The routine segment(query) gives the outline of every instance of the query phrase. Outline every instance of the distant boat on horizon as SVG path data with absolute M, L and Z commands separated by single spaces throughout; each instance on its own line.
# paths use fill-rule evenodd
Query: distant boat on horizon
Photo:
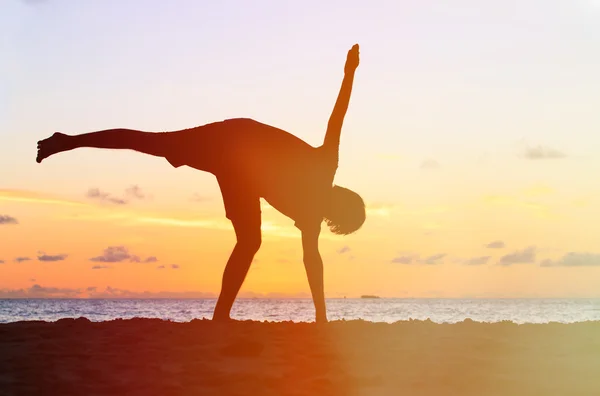
M 381 297 L 374 295 L 363 295 L 359 298 L 364 299 L 378 299 Z

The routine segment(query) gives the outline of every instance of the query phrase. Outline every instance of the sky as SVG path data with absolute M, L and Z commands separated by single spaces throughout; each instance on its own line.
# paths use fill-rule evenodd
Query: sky
M 225 214 L 215 176 L 185 167 L 174 169 L 165 160 L 128 151 L 78 149 L 35 163 L 36 142 L 57 131 L 74 134 L 119 127 L 156 132 L 182 129 L 235 117 L 248 117 L 289 131 L 314 146 L 320 145 L 342 78 L 346 53 L 355 42 L 360 45 L 361 60 L 341 138 L 340 165 L 334 182 L 359 192 L 367 204 L 367 221 L 356 234 L 340 238 L 323 227 L 320 248 L 324 260 L 326 297 L 334 298 L 375 294 L 385 297 L 512 298 L 549 297 L 600 297 L 600 186 L 595 176 L 600 173 L 600 73 L 600 2 L 593 0 L 454 1 L 374 1 L 282 2 L 273 0 L 204 2 L 190 1 L 118 0 L 76 2 L 65 0 L 9 0 L 0 7 L 0 297 L 115 296 L 213 296 L 219 293 L 222 272 L 236 239 Z M 298 231 L 293 222 L 263 202 L 263 243 L 243 287 L 241 296 L 309 296 Z

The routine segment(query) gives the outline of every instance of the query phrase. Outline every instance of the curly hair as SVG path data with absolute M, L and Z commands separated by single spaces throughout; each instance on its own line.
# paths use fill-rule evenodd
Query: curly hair
M 351 190 L 340 186 L 334 185 L 332 189 L 331 204 L 325 217 L 325 221 L 329 228 L 334 234 L 341 235 L 346 235 L 354 233 L 362 226 L 366 219 L 366 212 L 364 202 L 360 195 Z

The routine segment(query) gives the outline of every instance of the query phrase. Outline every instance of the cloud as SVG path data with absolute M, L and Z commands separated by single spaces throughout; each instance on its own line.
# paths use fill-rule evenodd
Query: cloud
M 86 204 L 81 202 L 66 200 L 67 199 L 56 198 L 30 191 L 16 190 L 0 190 L 0 201 L 8 201 L 24 203 L 52 204 L 56 205 L 75 206 L 89 206 Z
M 577 252 L 569 252 L 559 259 L 555 260 L 545 259 L 540 265 L 543 267 L 587 267 L 600 266 L 600 254 L 595 253 Z
M 465 261 L 464 264 L 467 265 L 474 266 L 483 265 L 487 263 L 491 257 L 492 256 L 480 256 L 482 257 L 477 257 L 471 258 Z
M 498 264 L 504 266 L 509 266 L 515 264 L 522 264 L 531 263 L 535 262 L 536 256 L 536 246 L 531 246 L 526 249 L 502 256 Z
M 430 170 L 437 169 L 441 168 L 441 165 L 436 160 L 430 159 L 426 159 L 428 160 L 423 161 L 420 166 L 421 169 Z
M 88 191 L 86 196 L 89 198 L 99 200 L 104 202 L 108 202 L 113 204 L 122 205 L 127 204 L 127 201 L 123 199 L 119 198 L 113 197 L 109 194 L 101 191 L 97 188 L 93 188 L 89 190 Z
M 81 291 L 80 289 L 61 288 L 51 287 L 44 287 L 38 284 L 35 284 L 26 289 L 0 289 L 0 298 L 76 298 L 80 295 Z
M 533 160 L 546 159 L 557 159 L 566 157 L 565 154 L 557 150 L 542 146 L 539 145 L 534 147 L 527 147 L 523 155 L 527 159 Z
M 413 255 L 404 255 L 393 258 L 391 262 L 393 263 L 406 265 L 413 264 L 436 265 L 442 263 L 447 254 L 443 253 L 433 255 L 429 256 L 422 259 L 421 260 L 417 254 L 417 256 Z
M 125 246 L 117 246 L 115 247 L 110 247 L 106 248 L 101 256 L 94 257 L 90 259 L 90 261 L 97 262 L 108 262 L 112 263 L 116 262 L 120 262 L 131 259 L 132 257 Z
M 409 256 L 399 256 L 392 259 L 392 263 L 403 264 L 410 264 L 413 262 L 414 258 L 415 257 Z
M 110 269 L 114 268 L 113 267 L 109 265 L 95 265 L 90 268 L 93 270 Z
M 65 254 L 53 255 L 48 255 L 42 252 L 38 255 L 38 261 L 47 262 L 51 262 L 62 261 L 64 260 L 69 256 Z
M 132 221 L 139 224 L 150 224 L 160 226 L 189 227 L 233 231 L 233 225 L 223 217 L 204 219 L 183 219 L 168 217 L 141 216 L 133 218 Z M 274 236 L 282 238 L 298 238 L 300 234 L 298 230 L 294 227 L 281 226 L 271 221 L 262 220 L 261 225 L 261 229 L 264 236 Z M 336 240 L 341 240 L 341 237 L 329 233 L 321 234 L 321 239 Z
M 138 185 L 133 185 L 128 188 L 125 190 L 126 195 L 130 196 L 134 198 L 142 200 L 146 198 L 146 196 Z
M 486 245 L 485 246 L 486 248 L 495 249 L 501 249 L 506 247 L 505 243 L 502 241 L 498 240 L 489 243 Z
M 16 257 L 14 260 L 15 262 L 20 263 L 26 261 L 30 261 L 31 259 L 30 257 L 26 257 L 22 256 L 20 257 Z
M 343 254 L 349 252 L 351 250 L 349 246 L 346 245 L 341 248 L 337 250 L 338 255 L 339 254 Z
M 443 258 L 447 256 L 446 255 L 445 253 L 439 253 L 441 254 L 437 254 L 429 256 L 422 260 L 420 260 L 420 263 L 428 265 L 434 265 L 441 264 Z
M 216 294 L 211 292 L 191 291 L 171 292 L 173 291 L 133 291 L 125 289 L 114 288 L 109 286 L 102 290 L 97 287 L 93 286 L 85 288 L 67 288 L 45 287 L 35 283 L 33 286 L 25 289 L 0 289 L 0 298 L 81 298 L 104 299 L 191 299 L 216 298 Z M 271 298 L 275 299 L 288 298 L 310 298 L 310 294 L 305 292 L 297 293 L 286 293 L 274 292 L 265 294 L 248 291 L 242 291 L 239 296 L 241 298 Z
M 0 298 L 115 298 L 134 299 L 139 298 L 143 299 L 148 298 L 216 298 L 215 293 L 197 292 L 173 292 L 165 291 L 151 292 L 147 291 L 139 292 L 115 288 L 108 286 L 103 291 L 96 287 L 78 288 L 66 288 L 46 287 L 37 284 L 25 289 L 0 289 Z
M 170 268 L 174 270 L 180 269 L 180 266 L 176 264 L 173 264 L 169 266 L 161 265 L 156 268 L 160 270 Z
M 155 256 L 151 256 L 145 259 L 141 259 L 139 256 L 131 254 L 128 249 L 124 246 L 109 246 L 104 250 L 102 255 L 90 258 L 89 260 L 93 262 L 116 263 L 128 261 L 128 262 L 141 263 L 151 263 L 159 261 Z
M 7 215 L 0 215 L 0 225 L 14 225 L 19 224 L 18 220 L 15 218 L 11 216 Z
M 0 264 L 6 263 L 4 261 L 4 260 L 0 260 Z
M 188 291 L 177 292 L 161 291 L 153 292 L 147 291 L 139 292 L 107 286 L 103 291 L 97 290 L 89 293 L 88 298 L 114 298 L 135 299 L 139 298 L 143 299 L 152 298 L 174 298 L 178 299 L 193 298 L 214 298 L 217 296 L 213 293 L 208 292 Z

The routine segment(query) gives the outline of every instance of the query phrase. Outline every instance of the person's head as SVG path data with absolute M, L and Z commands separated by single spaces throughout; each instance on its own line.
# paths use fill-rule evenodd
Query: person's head
M 332 189 L 329 203 L 326 210 L 325 221 L 332 232 L 339 235 L 347 235 L 355 232 L 362 226 L 366 218 L 366 213 L 364 201 L 358 194 L 346 188 L 340 186 L 334 185 Z

